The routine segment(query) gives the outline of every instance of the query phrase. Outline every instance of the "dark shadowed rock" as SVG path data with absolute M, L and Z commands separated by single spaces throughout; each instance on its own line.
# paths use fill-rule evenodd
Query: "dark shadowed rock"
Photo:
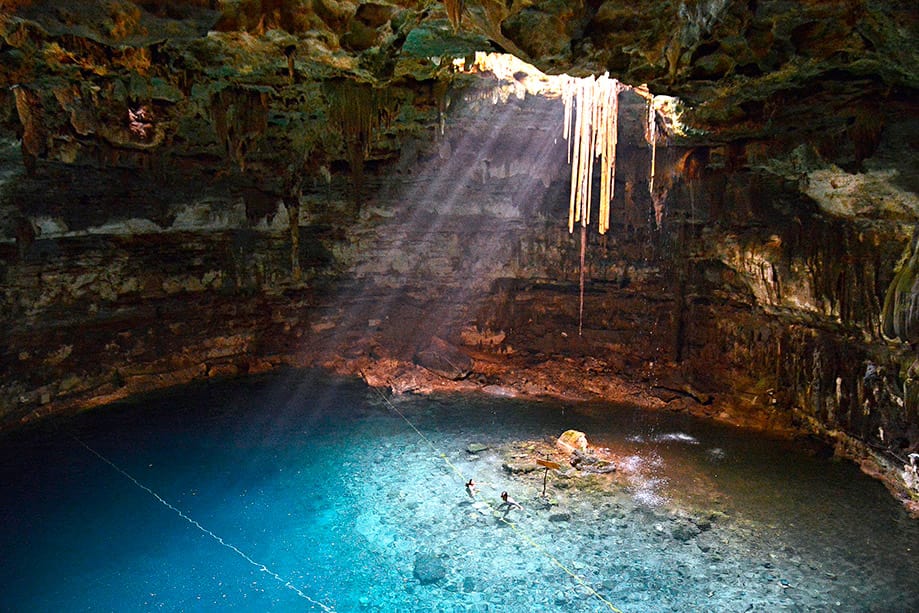
M 446 574 L 446 569 L 444 565 L 437 556 L 426 552 L 416 552 L 413 573 L 414 577 L 423 585 L 433 584 L 445 578 Z
M 473 360 L 454 346 L 435 336 L 427 347 L 417 352 L 414 357 L 415 363 L 422 367 L 448 379 L 457 380 L 467 377 L 472 370 Z
M 578 470 L 589 473 L 602 474 L 610 473 L 616 471 L 616 465 L 611 461 L 602 459 L 592 454 L 575 451 L 572 455 L 571 460 L 571 465 Z
M 682 542 L 686 542 L 697 536 L 700 532 L 700 528 L 690 522 L 679 522 L 671 529 L 671 534 L 674 539 Z

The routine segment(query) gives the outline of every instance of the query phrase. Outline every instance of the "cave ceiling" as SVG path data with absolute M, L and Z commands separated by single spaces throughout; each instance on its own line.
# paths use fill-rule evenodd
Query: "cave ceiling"
M 475 0 L 462 4 L 406 1 L 383 3 L 325 0 L 14 0 L 3 3 L 0 124 L 9 140 L 20 140 L 27 162 L 47 159 L 68 164 L 148 166 L 153 158 L 178 159 L 203 167 L 224 164 L 266 174 L 295 170 L 315 171 L 336 158 L 347 158 L 347 145 L 328 131 L 339 101 L 368 95 L 350 87 L 367 88 L 386 119 L 393 151 L 401 136 L 436 123 L 449 100 L 448 89 L 462 85 L 452 61 L 482 51 L 507 51 L 551 74 L 609 74 L 623 82 L 680 99 L 689 131 L 679 136 L 688 144 L 718 144 L 756 140 L 780 145 L 809 141 L 835 162 L 857 165 L 874 152 L 880 131 L 893 120 L 906 126 L 915 116 L 915 92 L 919 89 L 918 12 L 911 1 L 682 0 L 639 3 L 622 0 L 579 2 L 548 0 L 502 2 Z M 840 154 L 839 142 L 856 143 Z M 385 141 L 376 155 L 385 156 Z

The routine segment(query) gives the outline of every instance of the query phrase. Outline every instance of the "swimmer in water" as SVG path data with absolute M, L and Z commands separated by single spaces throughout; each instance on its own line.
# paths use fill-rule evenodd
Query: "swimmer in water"
M 523 510 L 523 507 L 511 497 L 510 497 L 505 490 L 501 495 L 502 502 L 499 508 L 505 508 L 507 512 L 512 509 L 516 509 Z
M 471 498 L 475 498 L 477 492 L 476 488 L 477 484 L 470 478 L 469 481 L 465 484 L 466 492 Z

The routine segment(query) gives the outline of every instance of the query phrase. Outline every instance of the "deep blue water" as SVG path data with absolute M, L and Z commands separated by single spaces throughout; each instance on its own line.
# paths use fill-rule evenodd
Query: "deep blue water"
M 394 399 L 392 408 L 366 387 L 307 371 L 266 378 L 199 385 L 20 430 L 0 437 L 0 611 L 212 611 L 536 611 L 746 611 L 774 610 L 919 611 L 919 522 L 909 519 L 884 489 L 850 465 L 781 441 L 673 415 L 610 405 L 583 406 L 458 397 Z M 553 439 L 568 427 L 584 430 L 591 440 L 640 467 L 626 485 L 550 478 L 551 510 L 537 505 L 542 475 L 514 476 L 501 468 L 512 446 Z M 502 489 L 513 491 L 526 509 L 512 514 L 513 527 L 497 519 L 488 506 Z M 414 574 L 419 553 L 434 558 L 445 576 L 423 585 Z M 475 505 L 465 494 L 461 478 L 476 477 L 482 491 Z M 464 448 L 472 441 L 490 446 L 491 450 L 471 456 Z

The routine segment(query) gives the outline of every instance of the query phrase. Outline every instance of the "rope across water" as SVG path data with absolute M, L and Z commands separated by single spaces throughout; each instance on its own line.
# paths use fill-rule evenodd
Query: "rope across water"
M 503 516 L 498 519 L 510 527 L 518 537 L 539 552 L 578 583 L 582 587 L 611 611 L 618 613 L 623 613 L 598 592 L 582 578 L 532 538 L 517 524 Z M 426 436 L 376 387 L 372 387 L 386 405 L 390 409 L 402 419 L 460 479 L 461 483 L 466 483 L 467 479 L 460 469 Z M 485 501 L 493 513 L 498 516 L 500 512 L 492 503 Z
M 291 582 L 269 568 L 264 564 L 257 561 L 234 545 L 228 542 L 173 505 L 153 490 L 79 438 L 74 437 L 75 441 L 92 454 L 118 472 L 170 510 L 224 547 L 232 551 L 262 572 L 266 573 L 285 587 L 296 593 L 299 597 L 328 613 L 334 613 L 335 608 L 312 598 Z M 545 557 L 552 563 L 568 575 L 592 596 L 602 603 L 608 610 L 618 613 L 623 613 L 577 574 L 531 537 L 518 525 L 500 514 L 499 510 L 490 501 L 484 501 L 495 516 L 502 522 L 511 528 L 518 537 Z M 461 483 L 466 483 L 466 477 L 458 467 L 401 411 L 377 388 L 373 388 L 388 408 L 401 418 L 436 455 L 441 458 L 451 471 L 457 475 Z
M 116 464 L 77 437 L 74 440 L 99 459 L 131 481 L 138 487 L 151 495 L 158 501 L 172 511 L 223 546 L 235 553 L 262 572 L 267 574 L 286 587 L 294 592 L 300 597 L 328 613 L 334 613 L 335 609 L 310 597 L 299 588 L 270 569 L 266 565 L 256 561 L 237 547 L 229 543 L 170 503 L 157 493 Z

